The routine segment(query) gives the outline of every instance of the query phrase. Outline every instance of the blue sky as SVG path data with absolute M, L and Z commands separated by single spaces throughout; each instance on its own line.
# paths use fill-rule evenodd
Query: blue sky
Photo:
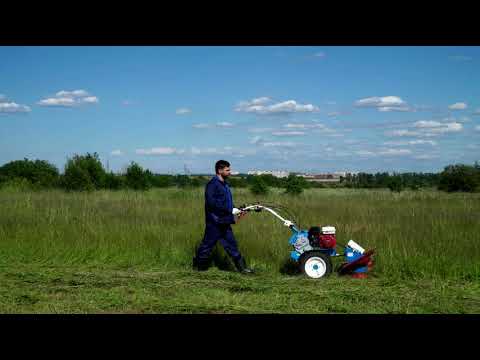
M 480 161 L 480 47 L 356 47 L 336 46 L 294 47 L 113 47 L 5 47 L 0 48 L 0 164 L 23 158 L 49 160 L 62 171 L 68 156 L 97 151 L 103 163 L 115 171 L 121 171 L 133 160 L 159 174 L 183 172 L 185 163 L 192 173 L 211 173 L 215 160 L 225 159 L 231 162 L 233 170 L 244 172 L 251 170 L 284 170 L 309 172 L 346 171 L 441 171 L 447 164 Z

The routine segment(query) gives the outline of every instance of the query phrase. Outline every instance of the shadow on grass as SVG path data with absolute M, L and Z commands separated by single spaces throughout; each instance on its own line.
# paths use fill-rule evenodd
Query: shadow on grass
M 298 265 L 295 261 L 290 258 L 286 258 L 280 267 L 280 273 L 284 275 L 292 275 L 290 276 L 296 275 L 300 275 L 301 273 L 300 269 Z

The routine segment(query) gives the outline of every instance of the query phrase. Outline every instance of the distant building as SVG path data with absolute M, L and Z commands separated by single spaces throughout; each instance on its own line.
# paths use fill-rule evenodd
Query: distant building
M 251 170 L 253 171 L 248 171 L 247 175 L 271 175 L 275 177 L 280 178 L 288 177 L 290 173 L 286 171 L 269 171 Z

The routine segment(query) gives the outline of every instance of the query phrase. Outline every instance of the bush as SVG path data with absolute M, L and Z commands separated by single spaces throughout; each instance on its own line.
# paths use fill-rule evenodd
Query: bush
M 154 175 L 151 180 L 152 186 L 157 187 L 167 187 L 175 185 L 174 183 L 174 179 L 172 175 Z
M 397 176 L 392 176 L 389 180 L 387 184 L 388 188 L 393 192 L 397 192 L 399 193 L 404 189 L 404 185 L 402 180 L 400 176 L 396 175 Z
M 126 186 L 124 177 L 120 175 L 117 175 L 112 172 L 106 174 L 105 179 L 104 187 L 107 189 L 114 190 L 119 190 L 125 187 Z
M 27 180 L 34 188 L 46 188 L 58 186 L 59 182 L 59 171 L 55 166 L 44 160 L 39 160 L 31 161 L 26 158 L 23 160 L 18 160 L 12 161 L 0 167 L 0 182 L 6 182 L 10 180 L 23 178 Z M 19 180 L 14 181 L 18 182 Z
M 253 194 L 258 195 L 266 195 L 269 191 L 269 189 L 267 185 L 261 177 L 255 176 L 251 179 L 250 184 L 250 190 Z
M 475 163 L 475 166 L 470 166 L 462 164 L 446 166 L 440 177 L 438 189 L 443 191 L 452 192 L 460 191 L 467 192 L 472 192 L 477 191 L 480 185 L 480 169 Z
M 310 187 L 306 180 L 302 177 L 297 176 L 293 174 L 290 174 L 287 179 L 286 182 L 286 187 L 285 193 L 291 195 L 299 195 L 303 192 L 304 188 Z
M 128 167 L 126 171 L 126 185 L 130 188 L 136 190 L 148 190 L 152 185 L 150 181 L 151 174 L 148 170 L 144 171 L 142 167 L 137 163 L 132 161 Z
M 69 191 L 89 191 L 101 189 L 105 186 L 106 173 L 97 153 L 92 154 L 88 153 L 85 155 L 79 155 L 75 154 L 72 159 L 68 159 L 65 168 L 65 173 L 62 180 L 62 186 Z

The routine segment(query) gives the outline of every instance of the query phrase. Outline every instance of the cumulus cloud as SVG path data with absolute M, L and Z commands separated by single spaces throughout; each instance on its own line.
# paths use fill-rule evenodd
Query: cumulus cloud
M 23 113 L 27 113 L 31 111 L 30 107 L 29 107 L 25 105 L 21 105 L 14 102 L 0 102 L 0 114 L 6 114 Z
M 379 155 L 386 156 L 395 156 L 408 155 L 412 153 L 411 150 L 407 149 L 386 149 L 378 152 Z
M 467 108 L 468 107 L 466 103 L 460 102 L 458 102 L 453 104 L 448 107 L 451 110 L 463 110 Z
M 121 156 L 123 155 L 122 151 L 117 149 L 118 150 L 113 150 L 110 154 L 113 156 Z
M 427 154 L 422 154 L 418 155 L 414 155 L 413 157 L 414 159 L 423 160 L 428 160 L 433 159 L 438 157 L 437 155 Z
M 191 113 L 191 110 L 187 108 L 180 108 L 176 110 L 176 114 L 179 115 L 183 115 Z
M 215 124 L 201 123 L 193 124 L 192 127 L 200 129 L 215 128 L 213 127 L 224 128 L 230 128 L 235 126 L 235 124 L 228 122 L 219 122 Z
M 379 111 L 383 112 L 398 111 L 415 111 L 403 100 L 397 96 L 386 96 L 384 97 L 371 97 L 358 100 L 354 103 L 355 106 L 361 108 L 375 108 Z
M 413 131 L 405 129 L 391 131 L 386 133 L 387 136 L 395 136 L 418 137 L 430 137 L 437 136 L 441 134 L 448 133 L 458 132 L 463 130 L 463 125 L 458 122 L 453 122 L 443 123 L 435 121 L 418 121 L 412 125 L 417 129 Z
M 414 123 L 414 127 L 419 128 L 431 128 L 443 126 L 441 125 L 443 124 L 437 121 L 418 121 Z
M 202 129 L 206 128 L 210 128 L 211 126 L 211 125 L 204 123 L 196 123 L 198 124 L 193 124 L 192 127 L 195 128 Z
M 420 140 L 400 141 L 392 141 L 384 142 L 384 145 L 395 146 L 417 145 L 423 145 L 427 144 L 432 146 L 436 146 L 437 144 L 437 142 L 432 140 L 426 140 L 418 139 Z
M 27 113 L 31 111 L 30 107 L 26 105 L 22 105 L 8 99 L 5 95 L 1 94 L 0 95 L 0 114 L 8 114 L 23 113 Z
M 364 156 L 376 156 L 376 154 L 374 152 L 365 150 L 359 150 L 355 152 L 357 155 Z
M 65 91 L 63 90 L 56 93 L 54 97 L 47 98 L 40 100 L 37 104 L 41 106 L 52 107 L 72 107 L 81 105 L 86 104 L 95 104 L 99 102 L 99 99 L 95 96 L 90 95 L 87 91 L 83 90 Z
M 273 131 L 273 128 L 250 128 L 249 127 L 248 132 L 253 133 L 261 133 Z
M 299 131 L 276 131 L 271 133 L 273 134 L 271 135 L 276 136 L 301 136 L 305 135 L 305 132 Z
M 233 123 L 225 122 L 219 122 L 215 124 L 217 125 L 215 126 L 225 128 L 233 127 L 234 125 Z
M 136 154 L 141 155 L 168 155 L 183 154 L 185 151 L 182 149 L 178 149 L 170 147 L 155 147 L 157 148 L 143 149 L 136 149 Z
M 274 103 L 270 98 L 266 97 L 262 97 L 247 101 L 243 101 L 237 104 L 237 106 L 233 109 L 238 112 L 252 113 L 260 115 L 278 115 L 296 113 L 302 113 L 315 112 L 320 111 L 318 107 L 311 104 L 302 104 L 298 103 L 294 100 L 289 100 L 282 102 Z
M 250 139 L 250 144 L 259 145 L 263 143 L 264 141 L 262 137 L 260 136 L 254 136 L 254 137 Z
M 292 142 L 263 142 L 263 146 L 266 147 L 282 147 L 293 148 L 298 146 L 299 144 Z

